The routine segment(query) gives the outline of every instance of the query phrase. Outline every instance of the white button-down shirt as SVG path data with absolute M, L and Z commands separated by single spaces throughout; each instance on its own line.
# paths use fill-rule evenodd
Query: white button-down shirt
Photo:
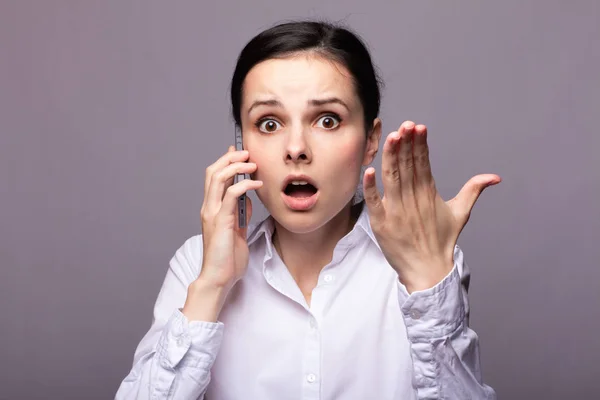
M 187 320 L 180 310 L 184 305 L 189 284 L 198 277 L 202 261 L 202 235 L 189 238 L 173 257 L 155 305 L 152 325 L 135 350 L 132 372 L 121 382 L 116 399 L 203 399 L 207 400 L 364 399 L 496 399 L 494 391 L 482 382 L 479 359 L 478 336 L 468 326 L 467 288 L 469 275 L 460 247 L 455 247 L 453 271 L 432 289 L 408 293 L 383 255 L 371 230 L 367 210 L 364 206 L 355 226 L 335 247 L 332 260 L 321 272 L 309 305 L 275 249 L 271 240 L 274 224 L 271 216 L 247 229 L 250 255 L 247 273 L 231 291 L 217 323 Z

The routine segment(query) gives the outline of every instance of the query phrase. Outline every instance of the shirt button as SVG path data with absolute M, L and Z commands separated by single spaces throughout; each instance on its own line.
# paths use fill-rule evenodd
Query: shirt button
M 421 318 L 421 313 L 419 311 L 415 310 L 411 310 L 410 313 L 410 317 L 413 319 L 417 320 Z
M 177 340 L 177 344 L 179 347 L 183 347 L 184 343 L 184 339 L 183 337 L 179 337 Z
M 316 375 L 311 373 L 312 374 L 308 374 L 306 377 L 307 382 L 312 383 L 314 383 L 316 380 Z
M 416 374 L 415 377 L 415 383 L 418 385 L 422 385 L 423 383 L 423 376 L 419 374 Z
M 311 330 L 312 331 L 316 330 L 317 326 L 317 324 L 314 318 L 311 318 L 309 323 Z
M 324 276 L 324 281 L 327 283 L 329 283 L 333 281 L 334 279 L 333 275 L 328 274 Z

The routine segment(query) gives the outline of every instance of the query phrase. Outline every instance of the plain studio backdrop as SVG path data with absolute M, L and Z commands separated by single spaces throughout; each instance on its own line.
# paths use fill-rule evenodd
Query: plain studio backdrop
M 187 238 L 200 232 L 199 212 L 203 199 L 204 171 L 234 143 L 228 89 L 236 58 L 247 41 L 262 30 L 284 20 L 308 17 L 343 21 L 364 37 L 385 82 L 382 111 L 385 136 L 407 119 L 428 125 L 434 178 L 444 199 L 450 199 L 474 173 L 497 172 L 505 181 L 483 192 L 459 241 L 473 273 L 470 295 L 472 310 L 471 326 L 479 333 L 484 377 L 502 399 L 588 399 L 597 395 L 600 352 L 600 175 L 598 118 L 600 114 L 600 7 L 598 1 L 292 1 L 53 1 L 0 0 L 0 399 L 109 399 L 131 367 L 134 349 L 151 324 L 152 308 L 172 255 Z M 255 219 L 267 215 L 254 194 Z M 380 154 L 374 163 L 380 185 Z

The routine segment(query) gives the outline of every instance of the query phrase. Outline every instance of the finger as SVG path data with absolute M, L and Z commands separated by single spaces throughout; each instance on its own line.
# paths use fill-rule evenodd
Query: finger
M 385 219 L 385 211 L 376 183 L 375 169 L 372 167 L 368 167 L 365 171 L 363 178 L 363 193 L 366 205 L 369 213 L 370 219 L 372 223 L 379 223 Z
M 237 216 L 237 203 L 238 197 L 250 190 L 255 190 L 263 186 L 263 181 L 258 181 L 246 179 L 228 187 L 225 193 L 220 210 L 218 211 L 217 218 L 222 219 L 232 216 Z M 237 225 L 237 219 L 232 219 Z
M 413 155 L 415 172 L 415 190 L 432 189 L 434 182 L 431 170 L 429 155 L 429 150 L 427 142 L 427 129 L 425 125 L 418 125 L 415 127 Z
M 400 200 L 400 178 L 397 154 L 397 148 L 399 141 L 399 131 L 394 131 L 388 135 L 384 144 L 382 154 L 382 178 L 383 182 L 384 196 L 392 200 Z
M 235 162 L 225 167 L 220 171 L 213 174 L 208 193 L 206 195 L 207 198 L 206 209 L 209 215 L 214 215 L 220 210 L 225 191 L 233 184 L 234 177 L 238 174 L 251 173 L 255 171 L 257 167 L 255 163 Z
M 471 178 L 462 188 L 456 196 L 449 202 L 454 215 L 456 215 L 462 218 L 467 218 L 483 190 L 488 187 L 500 183 L 502 179 L 498 175 L 492 174 L 481 174 Z
M 413 153 L 413 144 L 415 125 L 412 121 L 405 121 L 401 126 L 399 130 L 400 134 L 398 157 L 399 172 L 401 185 L 401 191 L 403 202 L 405 199 L 414 199 L 414 183 L 415 175 Z
M 242 162 L 247 160 L 249 156 L 249 152 L 245 150 L 241 151 L 235 151 L 235 147 L 229 146 L 228 152 L 223 155 L 215 162 L 206 169 L 205 177 L 204 194 L 205 194 L 204 198 L 203 207 L 207 204 L 207 194 L 209 190 L 211 183 L 213 174 L 218 171 L 221 170 L 228 165 L 234 162 Z

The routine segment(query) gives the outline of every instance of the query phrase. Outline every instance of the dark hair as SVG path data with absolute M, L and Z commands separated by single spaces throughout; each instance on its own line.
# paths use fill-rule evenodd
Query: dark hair
M 365 45 L 358 35 L 343 27 L 329 22 L 311 21 L 296 21 L 279 24 L 260 33 L 247 43 L 239 55 L 231 83 L 231 98 L 233 118 L 237 127 L 241 128 L 241 105 L 243 81 L 250 70 L 259 63 L 268 59 L 281 58 L 308 51 L 315 52 L 328 59 L 340 63 L 350 72 L 358 95 L 364 110 L 365 129 L 367 133 L 372 129 L 374 119 L 378 116 L 380 107 L 380 87 L 382 83 L 378 76 L 372 63 L 370 55 Z

